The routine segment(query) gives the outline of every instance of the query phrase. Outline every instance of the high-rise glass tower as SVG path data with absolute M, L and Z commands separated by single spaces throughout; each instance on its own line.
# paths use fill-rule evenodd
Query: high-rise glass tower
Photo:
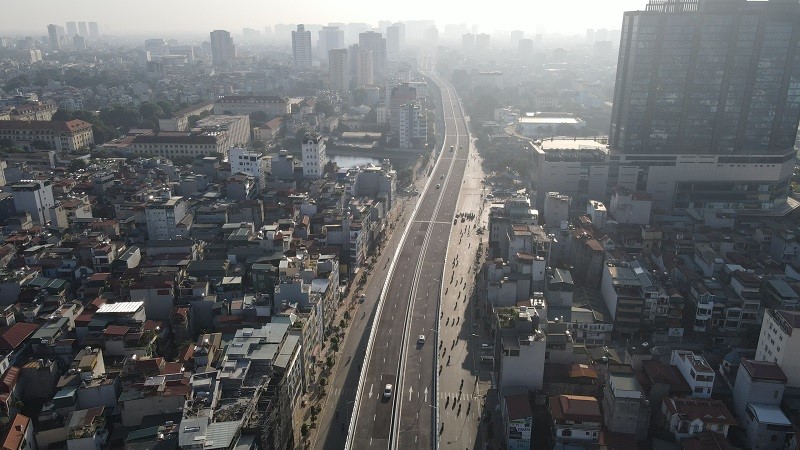
M 651 0 L 644 11 L 633 11 L 624 13 L 610 132 L 610 147 L 624 154 L 745 155 L 784 154 L 792 150 L 796 138 L 800 113 L 800 3 L 796 0 L 747 1 L 743 0 Z

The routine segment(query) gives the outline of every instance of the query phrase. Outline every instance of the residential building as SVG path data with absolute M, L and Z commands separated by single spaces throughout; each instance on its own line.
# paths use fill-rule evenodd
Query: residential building
M 427 138 L 428 134 L 427 125 L 427 118 L 423 109 L 415 102 L 402 105 L 398 108 L 398 115 L 397 119 L 398 125 L 397 133 L 398 137 L 398 146 L 402 149 L 417 149 L 424 150 L 427 146 Z M 391 118 L 395 118 L 394 113 Z
M 749 448 L 756 450 L 781 450 L 792 447 L 792 443 L 795 438 L 795 427 L 778 405 L 770 404 L 748 403 L 742 421 L 742 425 L 747 434 Z
M 371 52 L 373 56 L 374 78 L 381 81 L 385 79 L 387 58 L 386 39 L 381 35 L 383 34 L 373 31 L 367 31 L 359 34 L 358 43 L 360 49 L 363 49 Z
M 89 33 L 89 37 L 90 37 L 94 40 L 98 40 L 100 36 L 98 24 L 97 22 L 88 22 Z
M 324 26 L 319 32 L 318 47 L 318 51 L 320 59 L 324 59 L 330 55 L 332 50 L 345 49 L 344 31 L 337 26 Z
M 212 62 L 215 66 L 224 67 L 236 59 L 236 48 L 229 32 L 224 30 L 215 30 L 210 33 L 210 37 L 212 58 Z
M 544 223 L 551 227 L 559 227 L 561 223 L 569 221 L 570 215 L 570 210 L 572 203 L 572 199 L 567 195 L 562 194 L 558 192 L 548 192 L 544 199 L 543 212 L 543 217 Z
M 260 111 L 268 115 L 267 120 L 280 116 L 283 116 L 291 112 L 291 107 L 289 99 L 275 96 L 226 95 L 214 101 L 213 110 L 214 114 L 234 115 L 249 115 L 255 112 Z
M 706 431 L 714 432 L 727 437 L 730 427 L 738 424 L 731 413 L 722 401 L 713 399 L 682 398 L 668 397 L 663 400 L 661 409 L 667 430 L 679 441 Z
M 229 149 L 228 158 L 231 168 L 231 174 L 241 173 L 255 177 L 261 190 L 265 187 L 266 178 L 269 168 L 269 158 L 258 152 L 250 150 L 246 148 L 233 146 Z
M 505 442 L 509 450 L 529 450 L 531 447 L 531 440 L 533 421 L 533 414 L 531 409 L 529 396 L 527 391 L 523 391 L 515 394 L 507 394 L 501 397 L 503 428 L 505 432 Z
M 763 316 L 760 334 L 755 357 L 755 361 L 772 361 L 776 363 L 787 377 L 786 386 L 790 388 L 800 388 L 800 331 L 796 332 L 794 330 L 800 328 L 800 312 L 794 311 L 766 309 Z
M 14 418 L 3 441 L 2 450 L 37 450 L 37 443 L 34 434 L 34 428 L 33 423 L 30 418 L 20 413 L 18 413 Z
M 104 144 L 104 147 L 115 148 L 135 155 L 146 156 L 163 156 L 169 158 L 195 158 L 205 156 L 225 156 L 228 149 L 228 132 L 224 130 L 217 131 L 193 131 L 171 132 L 145 133 L 137 135 L 129 139 L 123 139 L 118 142 L 114 141 Z
M 547 342 L 546 334 L 540 328 L 540 322 L 547 318 L 540 318 L 535 308 L 516 307 L 504 308 L 494 308 L 497 333 L 500 341 L 499 385 L 501 390 L 508 387 L 523 387 L 531 391 L 541 390 L 543 385 L 544 365 Z M 495 359 L 491 356 L 492 364 Z
M 602 420 L 599 403 L 596 398 L 587 396 L 563 395 L 549 397 L 549 410 L 553 427 L 554 449 L 572 448 L 571 446 L 585 446 L 598 443 L 600 438 Z
M 733 390 L 733 411 L 738 420 L 743 420 L 746 415 L 747 405 L 751 403 L 780 406 L 788 379 L 779 366 L 774 362 L 741 359 Z
M 348 55 L 350 66 L 351 81 L 353 81 L 353 87 L 372 86 L 375 82 L 375 61 L 373 52 L 369 49 L 361 47 L 357 44 L 353 44 L 348 47 Z
M 329 50 L 328 63 L 329 75 L 328 83 L 331 90 L 337 91 L 343 93 L 348 92 L 350 87 L 350 62 L 347 48 L 341 48 L 339 49 L 333 49 Z
M 692 351 L 680 350 L 673 350 L 671 354 L 670 364 L 677 367 L 692 391 L 691 398 L 710 398 L 712 393 L 715 377 L 715 372 L 702 356 L 694 354 Z
M 398 59 L 399 55 L 405 44 L 405 27 L 403 23 L 396 23 L 386 28 L 386 37 L 387 59 L 392 60 Z
M 610 204 L 610 213 L 616 222 L 623 224 L 646 225 L 650 223 L 650 215 L 653 205 L 652 196 L 646 192 L 636 191 L 634 192 L 620 185 L 613 189 Z
M 13 198 L 15 210 L 19 212 L 27 211 L 35 223 L 43 225 L 51 220 L 51 212 L 55 206 L 52 184 L 49 180 L 30 180 L 10 185 Z
M 148 202 L 145 207 L 145 213 L 148 235 L 150 240 L 174 240 L 188 235 L 188 231 L 182 223 L 188 216 L 187 204 L 182 197 L 171 197 L 167 199 L 158 199 Z
M 305 31 L 305 25 L 301 24 L 297 26 L 297 30 L 292 32 L 292 50 L 294 66 L 295 70 L 307 70 L 311 68 L 312 64 L 311 33 L 310 31 Z
M 302 144 L 302 156 L 303 176 L 306 178 L 322 178 L 328 161 L 324 140 L 321 136 L 314 134 L 307 134 L 304 138 Z
M 42 149 L 36 144 L 43 145 L 49 150 L 73 152 L 81 150 L 87 150 L 94 145 L 94 138 L 91 124 L 80 120 L 61 121 L 19 120 L 0 120 L 0 140 L 9 140 L 15 146 L 27 151 Z
M 650 407 L 649 400 L 645 398 L 643 391 L 635 376 L 630 373 L 617 373 L 609 372 L 607 378 L 603 392 L 603 423 L 608 431 L 615 433 L 623 433 L 635 435 L 638 440 L 645 440 L 649 431 Z
M 390 133 L 394 135 L 398 135 L 400 126 L 400 121 L 402 116 L 401 109 L 404 105 L 408 105 L 417 101 L 417 93 L 416 88 L 407 83 L 402 83 L 392 88 L 389 96 L 390 118 Z

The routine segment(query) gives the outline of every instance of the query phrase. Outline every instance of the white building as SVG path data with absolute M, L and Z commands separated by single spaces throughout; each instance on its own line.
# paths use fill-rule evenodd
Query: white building
M 499 384 L 501 389 L 509 387 L 524 387 L 532 391 L 541 390 L 543 383 L 544 367 L 546 348 L 546 335 L 539 327 L 539 321 L 547 318 L 540 318 L 535 308 L 526 308 L 495 308 L 501 339 Z
M 670 364 L 677 367 L 692 390 L 692 398 L 710 398 L 712 393 L 715 376 L 715 372 L 702 356 L 696 355 L 691 351 L 681 350 L 673 350 L 671 357 Z
M 165 200 L 159 199 L 147 203 L 145 207 L 145 215 L 149 240 L 173 240 L 183 236 L 188 232 L 184 228 L 179 226 L 186 217 L 188 213 L 187 204 L 182 197 L 176 196 Z
M 17 183 L 11 185 L 11 190 L 16 211 L 21 212 L 26 211 L 30 213 L 33 221 L 38 224 L 42 225 L 50 220 L 50 211 L 54 208 L 55 204 L 51 182 L 48 180 L 41 181 L 37 180 L 30 180 Z
M 129 152 L 135 155 L 150 156 L 163 156 L 168 158 L 183 157 L 195 158 L 202 156 L 224 156 L 228 148 L 225 143 L 228 141 L 227 130 L 208 132 L 162 132 L 154 134 L 142 134 L 129 139 L 116 140 L 107 143 L 102 146 Z
M 398 119 L 398 132 L 399 148 L 404 149 L 424 149 L 427 145 L 427 119 L 424 112 L 416 102 L 401 105 L 398 109 L 399 116 Z M 395 117 L 393 112 L 392 117 Z
M 555 448 L 562 448 L 571 444 L 578 448 L 589 448 L 589 444 L 598 442 L 601 430 L 602 420 L 599 403 L 596 398 L 587 396 L 567 395 L 558 395 L 549 398 L 549 405 L 553 428 L 553 436 L 556 444 Z
M 611 198 L 610 207 L 610 212 L 616 222 L 623 224 L 629 224 L 644 225 L 649 224 L 652 207 L 652 198 L 650 194 L 641 191 L 633 192 L 623 187 L 618 186 L 614 190 Z
M 329 59 L 329 78 L 328 80 L 330 89 L 339 92 L 345 92 L 349 91 L 350 83 L 350 63 L 347 48 L 341 48 L 339 49 L 333 49 L 328 51 Z
M 264 156 L 257 152 L 241 147 L 231 147 L 228 154 L 228 158 L 231 168 L 231 174 L 242 173 L 255 177 L 259 184 L 259 188 L 262 189 L 265 187 L 266 175 L 269 170 L 269 160 L 267 156 Z
M 775 362 L 743 359 L 740 364 L 736 377 L 733 392 L 733 411 L 736 417 L 741 420 L 746 416 L 747 405 L 753 403 L 764 405 L 772 405 L 779 406 L 782 400 L 786 386 L 787 378 L 785 374 Z
M 307 70 L 311 68 L 312 64 L 311 31 L 306 31 L 304 25 L 301 24 L 297 26 L 297 30 L 292 32 L 292 47 L 294 67 L 297 70 Z
M 755 361 L 775 361 L 788 378 L 787 387 L 794 388 L 800 387 L 800 330 L 795 335 L 794 330 L 800 327 L 800 311 L 791 311 L 766 309 L 763 318 L 760 335 L 755 357 Z
M 549 227 L 558 227 L 564 221 L 569 221 L 569 215 L 572 199 L 567 195 L 563 195 L 558 192 L 548 192 L 544 201 L 543 216 L 544 222 Z
M 326 151 L 325 142 L 321 136 L 314 134 L 307 134 L 304 138 L 302 144 L 302 153 L 303 175 L 306 178 L 322 178 L 325 167 L 328 161 Z

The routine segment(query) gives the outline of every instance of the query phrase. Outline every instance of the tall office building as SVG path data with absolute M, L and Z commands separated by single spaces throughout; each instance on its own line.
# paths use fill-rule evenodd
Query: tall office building
M 462 35 L 461 39 L 462 47 L 462 51 L 466 54 L 472 53 L 475 48 L 475 36 L 471 33 L 467 33 Z
M 487 53 L 490 51 L 491 47 L 490 39 L 490 35 L 485 33 L 480 33 L 475 36 L 475 51 L 478 53 Z
M 99 32 L 98 23 L 96 22 L 89 22 L 88 24 L 89 30 L 89 34 L 90 38 L 95 39 L 93 40 L 99 39 L 100 35 Z
M 78 33 L 77 23 L 75 22 L 67 22 L 66 25 L 67 35 L 70 37 L 77 35 Z
M 784 214 L 792 210 L 787 200 L 795 156 L 793 148 L 800 117 L 800 3 L 793 0 L 748 1 L 744 0 L 651 0 L 645 10 L 626 12 L 623 19 L 609 142 L 611 152 L 608 169 L 609 185 L 645 191 L 653 196 L 654 206 L 666 208 L 729 208 L 739 210 L 770 210 L 777 214 Z M 596 30 L 594 40 L 605 40 L 608 30 Z
M 324 26 L 319 32 L 318 46 L 320 59 L 324 59 L 328 57 L 330 50 L 341 49 L 345 48 L 344 37 L 344 31 L 337 26 L 332 26 Z
M 348 55 L 348 49 L 344 48 L 342 49 L 333 49 L 329 51 L 328 66 L 329 64 L 329 86 L 331 90 L 342 92 L 348 91 L 350 86 L 350 63 Z
M 405 31 L 403 23 L 396 23 L 386 28 L 386 36 L 387 58 L 391 60 L 397 59 L 404 46 Z
M 359 47 L 371 51 L 373 56 L 374 79 L 379 82 L 383 81 L 386 69 L 387 54 L 386 53 L 386 40 L 380 32 L 368 31 L 363 33 L 359 34 Z
M 215 30 L 210 33 L 210 35 L 212 58 L 212 63 L 216 66 L 225 66 L 236 58 L 236 50 L 233 41 L 229 32 L 224 30 Z
M 88 32 L 87 23 L 85 22 L 78 22 L 78 30 L 80 35 L 86 37 L 84 36 L 88 36 Z
M 625 12 L 623 21 L 610 133 L 610 146 L 625 153 L 740 154 L 786 154 L 794 146 L 800 115 L 800 57 L 800 3 L 788 0 L 751 1 L 741 0 L 679 0 L 667 2 L 652 0 L 645 11 Z
M 390 114 L 390 134 L 397 136 L 400 128 L 400 119 L 402 115 L 401 111 L 401 107 L 417 102 L 417 88 L 406 82 L 398 85 L 391 89 L 389 98 Z
M 56 50 L 61 49 L 61 42 L 59 34 L 59 27 L 54 24 L 50 24 L 47 26 L 48 34 L 48 42 L 51 49 Z
M 304 25 L 302 24 L 297 25 L 297 30 L 292 32 L 292 46 L 294 66 L 295 70 L 306 70 L 311 68 L 312 64 L 311 39 L 311 35 L 310 31 L 306 31 Z

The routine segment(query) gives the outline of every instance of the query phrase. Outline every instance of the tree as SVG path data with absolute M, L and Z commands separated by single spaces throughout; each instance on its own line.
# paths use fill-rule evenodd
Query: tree
M 51 150 L 51 146 L 48 142 L 36 140 L 31 142 L 31 148 L 37 150 Z
M 300 432 L 303 439 L 307 439 L 309 435 L 310 432 L 309 427 L 307 423 L 303 423 L 301 427 L 301 428 Z
M 121 128 L 130 129 L 139 126 L 142 118 L 138 110 L 133 109 L 120 105 L 111 105 L 113 106 L 102 108 L 100 111 L 99 116 L 103 123 L 111 127 L 121 129 Z
M 320 113 L 326 116 L 331 116 L 335 114 L 335 110 L 332 104 L 326 100 L 317 101 L 314 107 L 314 112 L 319 114 Z
M 19 75 L 12 78 L 4 85 L 3 89 L 7 92 L 11 92 L 23 87 L 31 84 L 31 81 L 29 77 L 25 75 Z
M 262 111 L 256 111 L 252 113 L 251 112 L 250 117 L 251 123 L 264 122 L 266 122 L 269 117 L 266 112 Z
M 77 158 L 79 159 L 74 159 L 69 162 L 68 167 L 68 171 L 71 172 L 76 172 L 81 169 L 85 169 L 87 164 L 85 160 L 83 159 Z
M 367 104 L 367 92 L 365 88 L 359 87 L 353 91 L 353 102 L 355 106 L 359 106 Z

